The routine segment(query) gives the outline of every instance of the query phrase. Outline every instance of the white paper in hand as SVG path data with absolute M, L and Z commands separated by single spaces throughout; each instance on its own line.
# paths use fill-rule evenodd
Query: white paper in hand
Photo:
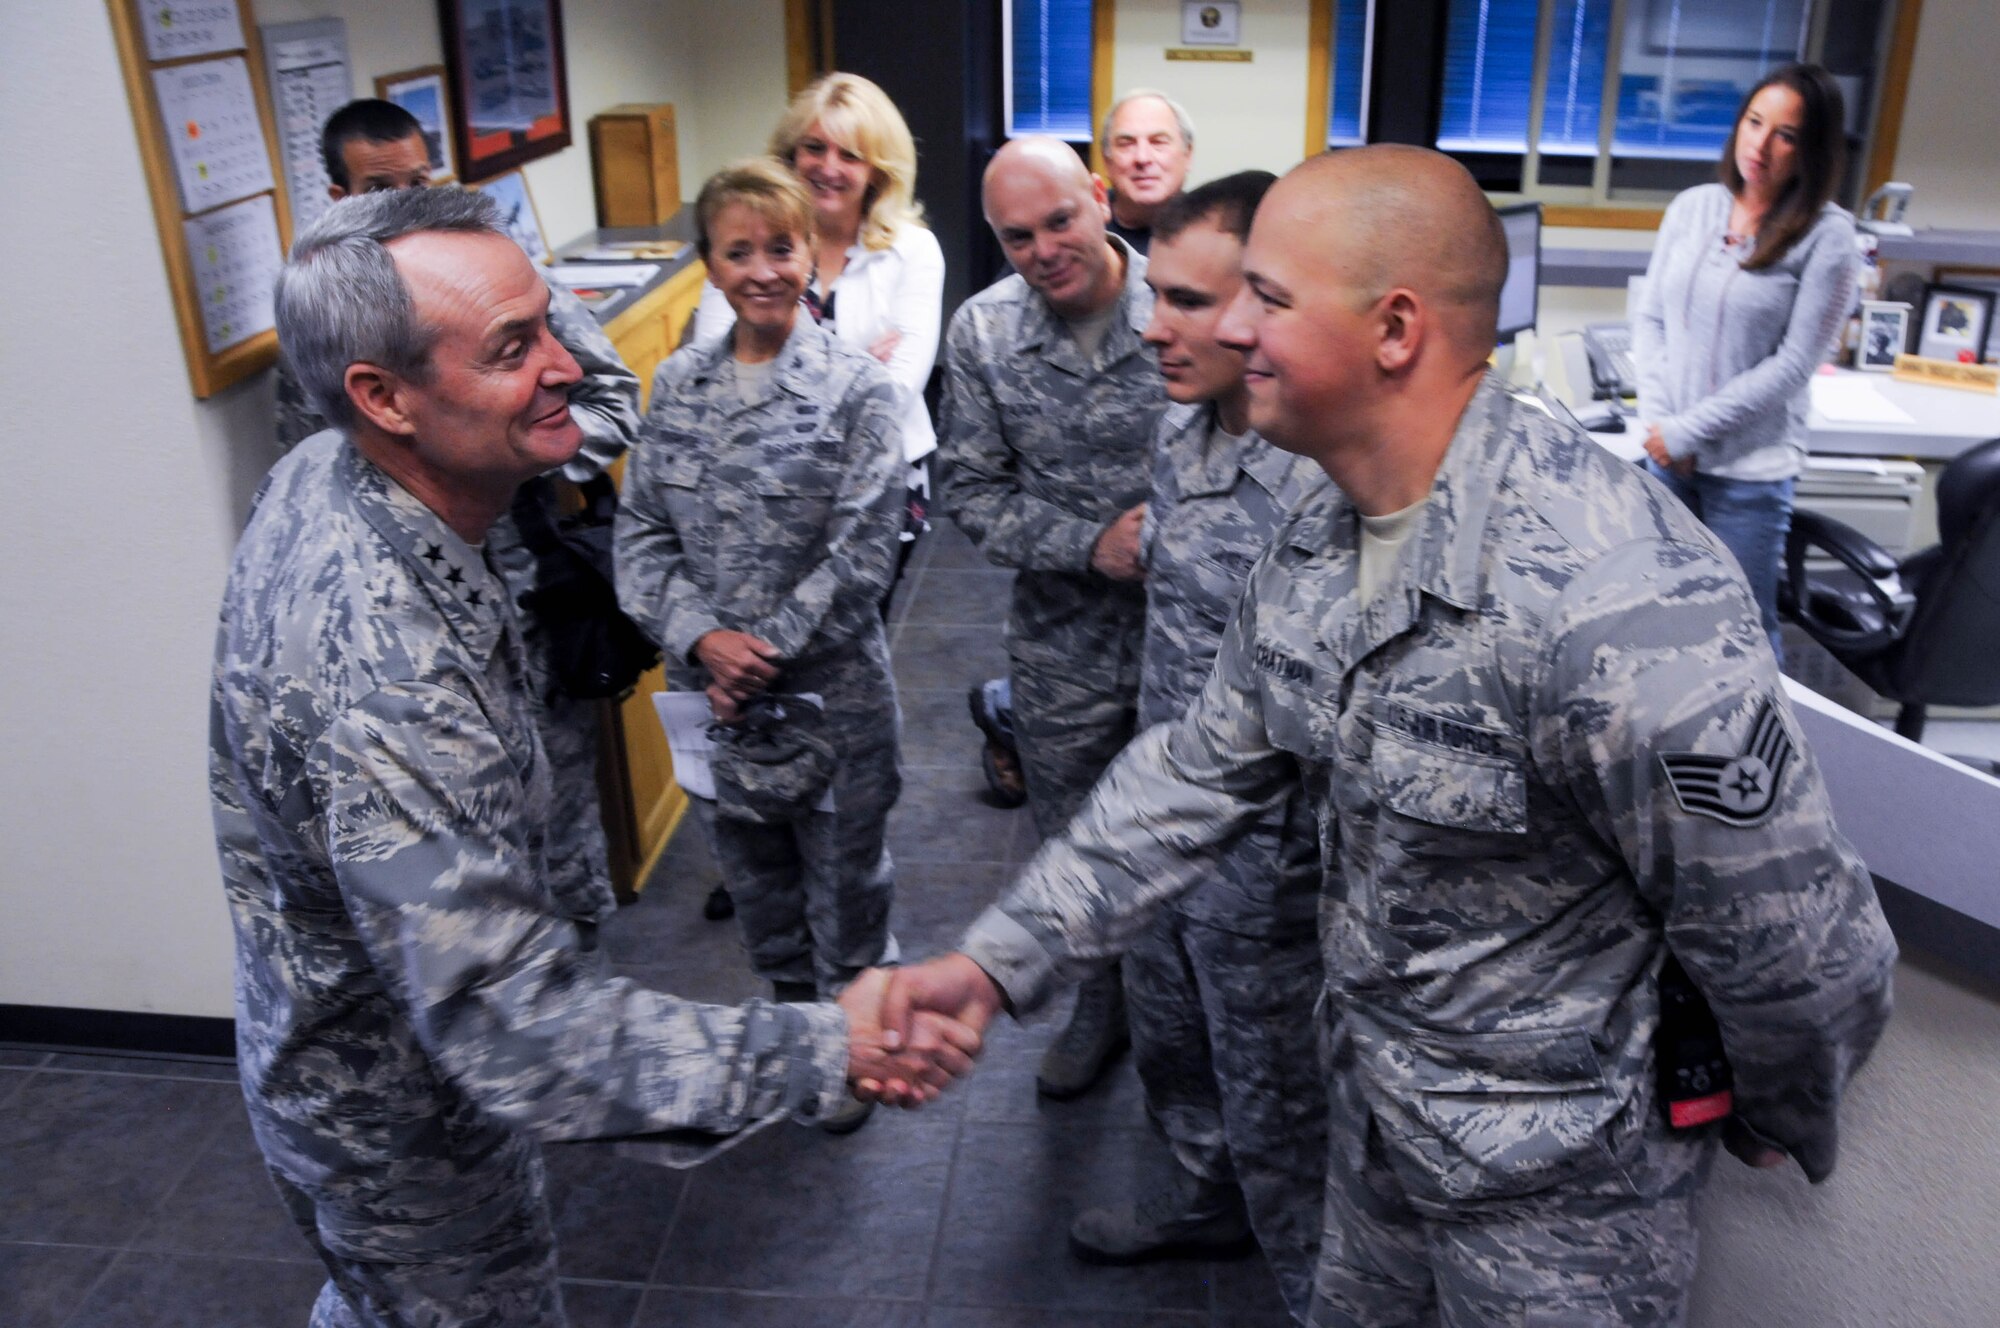
M 715 789 L 711 762 L 715 745 L 707 733 L 714 716 L 706 693 L 663 691 L 654 695 L 653 699 L 669 744 L 676 781 L 690 795 L 714 801 Z

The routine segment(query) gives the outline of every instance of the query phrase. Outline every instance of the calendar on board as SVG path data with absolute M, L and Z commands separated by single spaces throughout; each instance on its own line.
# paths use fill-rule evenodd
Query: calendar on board
M 236 0 L 138 0 L 138 10 L 144 33 L 147 57 L 154 62 L 241 49 L 245 45 L 240 11 Z
M 153 74 L 161 111 L 177 169 L 184 211 L 196 213 L 273 188 L 268 145 L 245 60 L 240 56 L 156 69 Z
M 275 325 L 273 291 L 284 258 L 273 199 L 268 193 L 185 221 L 185 228 L 208 350 L 213 355 Z
M 263 49 L 245 38 L 255 27 L 254 0 L 110 0 L 108 8 L 137 134 L 139 153 L 194 396 L 204 399 L 269 366 L 277 355 L 273 294 L 293 225 L 289 200 L 277 187 L 281 164 Z
M 330 205 L 328 177 L 321 152 L 321 129 L 331 114 L 353 98 L 352 80 L 343 19 L 324 19 L 264 26 L 262 34 L 282 152 L 284 174 L 295 230 L 302 230 Z

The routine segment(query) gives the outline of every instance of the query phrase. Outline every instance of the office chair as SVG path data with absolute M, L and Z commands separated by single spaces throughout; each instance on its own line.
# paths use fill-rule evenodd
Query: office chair
M 1915 742 L 1921 739 L 1928 705 L 1985 706 L 2000 704 L 2000 438 L 1974 446 L 1945 466 L 1936 487 L 1941 542 L 1897 561 L 1883 549 L 1843 522 L 1810 511 L 1795 511 L 1787 541 L 1785 575 L 1779 589 L 1780 609 L 1876 692 L 1900 705 L 1894 731 Z M 1807 571 L 1807 551 L 1816 549 L 1842 566 L 1828 571 Z

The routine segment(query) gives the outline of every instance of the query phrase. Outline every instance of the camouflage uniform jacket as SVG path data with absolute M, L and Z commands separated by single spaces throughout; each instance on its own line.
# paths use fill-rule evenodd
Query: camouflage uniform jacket
M 893 380 L 874 358 L 841 342 L 801 315 L 756 399 L 743 401 L 729 340 L 684 348 L 660 368 L 615 527 L 619 587 L 622 606 L 663 648 L 675 687 L 705 686 L 707 672 L 690 660 L 695 641 L 716 628 L 746 632 L 770 642 L 788 665 L 818 661 L 881 632 L 880 603 L 891 585 L 905 496 L 898 407 Z
M 780 1110 L 825 1111 L 844 1098 L 845 1019 L 826 1005 L 704 1007 L 601 974 L 555 907 L 542 875 L 549 778 L 524 686 L 520 639 L 500 583 L 478 551 L 335 432 L 326 432 L 282 459 L 266 481 L 235 555 L 221 614 L 212 696 L 210 790 L 224 882 L 236 934 L 236 1017 L 241 1075 L 256 1134 L 273 1169 L 380 1225 L 366 1237 L 382 1250 L 430 1248 L 448 1225 L 509 1204 L 514 1171 L 487 1163 L 514 1150 L 513 1131 L 567 1139 L 691 1127 L 725 1131 Z
M 1009 652 L 1045 667 L 1073 670 L 1083 660 L 1130 656 L 1136 686 L 1136 641 L 1143 610 L 1143 588 L 1107 580 L 1089 567 L 1095 543 L 1109 522 L 1146 498 L 1153 431 L 1167 405 L 1154 354 L 1139 337 L 1153 307 L 1144 258 L 1113 238 L 1126 263 L 1121 316 L 1113 320 L 1091 364 L 1049 304 L 1018 275 L 1010 275 L 965 302 L 954 316 L 947 336 L 939 434 L 941 502 L 989 561 L 1022 571 L 1014 585 Z
M 1154 448 L 1152 481 L 1142 539 L 1147 604 L 1137 721 L 1143 728 L 1180 719 L 1202 690 L 1251 568 L 1290 508 L 1322 475 L 1318 468 L 1263 441 L 1254 431 L 1218 446 L 1213 405 L 1171 407 L 1160 419 Z M 1296 790 L 1280 807 L 1259 818 L 1223 871 L 1176 901 L 1181 913 L 1213 926 L 1250 935 L 1312 927 L 1320 888 L 1317 837 L 1310 806 Z
M 584 435 L 583 447 L 560 471 L 566 478 L 579 483 L 603 472 L 622 455 L 635 437 L 639 422 L 639 383 L 589 310 L 566 287 L 542 274 L 550 295 L 548 315 L 552 336 L 576 359 L 585 376 L 571 391 L 571 410 Z M 288 362 L 280 355 L 275 382 L 277 443 L 285 451 L 330 426 L 318 407 L 310 401 Z
M 1303 776 L 1331 871 L 1321 919 L 1329 987 L 1355 1045 L 1355 1072 L 1400 1175 L 1452 1204 L 1533 1192 L 1629 1153 L 1651 1111 L 1657 968 L 1669 945 L 1713 1006 L 1735 1071 L 1739 1120 L 1822 1179 L 1834 1165 L 1838 1095 L 1884 1027 L 1895 950 L 1864 866 L 1835 829 L 1819 769 L 1801 744 L 1740 571 L 1704 528 L 1655 482 L 1511 397 L 1490 378 L 1469 403 L 1399 567 L 1372 603 L 1356 603 L 1357 512 L 1329 483 L 1297 507 L 1255 569 L 1203 694 L 1180 724 L 1148 731 L 1109 771 L 1066 838 L 1048 844 L 1005 899 L 976 923 L 964 947 L 1022 1005 L 1041 999 L 1056 976 L 1124 946 L 1155 903 L 1200 880 L 1217 846 L 1287 781 Z

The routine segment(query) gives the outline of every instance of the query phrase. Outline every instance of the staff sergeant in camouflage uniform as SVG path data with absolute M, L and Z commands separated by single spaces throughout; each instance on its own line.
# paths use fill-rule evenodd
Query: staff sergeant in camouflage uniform
M 1814 1182 L 1833 1170 L 1840 1093 L 1884 1027 L 1895 951 L 1863 865 L 1834 828 L 1820 772 L 1801 742 L 1747 586 L 1729 554 L 1663 489 L 1484 375 L 1505 263 L 1498 222 L 1470 175 L 1440 154 L 1374 146 L 1311 160 L 1276 185 L 1258 212 L 1244 262 L 1251 297 L 1232 306 L 1220 336 L 1247 351 L 1253 425 L 1337 481 L 1308 495 L 1255 568 L 1204 691 L 1181 723 L 1147 731 L 1113 768 L 1064 839 L 1049 844 L 954 956 L 896 978 L 883 1018 L 896 1029 L 905 1000 L 984 1019 L 1001 1001 L 1031 1009 L 1059 977 L 1129 947 L 1160 905 L 1207 876 L 1221 848 L 1299 778 L 1316 809 L 1328 878 L 1319 916 L 1329 988 L 1330 1161 L 1323 1240 L 1311 1324 L 1680 1323 L 1696 1254 L 1692 1204 L 1718 1138 L 1759 1166 L 1793 1158 Z M 1735 1072 L 1735 1118 L 1718 1127 L 1669 1133 L 1654 1081 L 1659 970 L 1670 950 L 1711 1005 Z
M 615 532 L 620 596 L 626 611 L 661 642 L 675 689 L 708 691 L 722 720 L 759 692 L 818 693 L 826 703 L 826 736 L 836 749 L 832 812 L 803 808 L 788 826 L 763 825 L 718 814 L 715 803 L 700 800 L 754 968 L 784 995 L 831 996 L 868 966 L 892 958 L 888 921 L 893 884 L 885 821 L 899 794 L 899 716 L 879 606 L 894 577 L 904 495 L 898 397 L 885 368 L 865 351 L 847 346 L 800 311 L 811 268 L 813 211 L 802 184 L 774 160 L 760 159 L 720 172 L 705 185 L 697 204 L 701 255 L 737 317 L 730 336 L 680 351 L 660 368 Z
M 597 782 L 600 740 L 599 702 L 569 697 L 556 688 L 545 628 L 522 604 L 535 585 L 536 563 L 509 514 L 501 514 L 486 542 L 521 625 L 537 711 L 536 726 L 552 767 L 554 806 L 547 852 L 550 884 L 568 915 L 581 922 L 598 923 L 615 910 Z M 591 313 L 562 284 L 547 280 L 551 332 L 585 373 L 571 393 L 571 411 L 583 434 L 583 445 L 559 473 L 580 483 L 604 472 L 628 447 L 638 428 L 638 380 L 625 365 Z M 430 168 L 422 127 L 407 110 L 391 102 L 363 98 L 336 110 L 323 128 L 321 144 L 331 198 L 427 186 Z M 279 449 L 287 450 L 331 426 L 285 358 L 276 369 L 276 430 Z
M 241 1078 L 254 1132 L 281 1196 L 332 1276 L 312 1314 L 314 1328 L 559 1327 L 564 1323 L 538 1138 L 580 1138 L 687 1127 L 726 1131 L 781 1113 L 824 1117 L 845 1098 L 843 1077 L 888 1078 L 873 1013 L 885 975 L 869 973 L 834 1005 L 702 1007 L 601 974 L 552 894 L 547 871 L 551 770 L 533 726 L 522 640 L 482 540 L 522 480 L 567 461 L 581 442 L 567 399 L 581 372 L 547 327 L 547 292 L 482 195 L 446 189 L 389 193 L 336 204 L 300 240 L 276 290 L 278 330 L 308 389 L 335 423 L 274 466 L 236 552 L 221 612 L 213 690 L 210 781 L 217 840 L 237 944 L 236 1021 Z M 959 1051 L 939 1046 L 942 1067 L 966 1068 Z
M 947 333 L 940 430 L 941 502 L 992 563 L 1018 569 L 1007 630 L 1015 729 L 1036 829 L 1046 837 L 1061 832 L 1097 778 L 1134 732 L 1144 598 L 1138 550 L 1153 428 L 1167 404 L 1150 350 L 1139 339 L 1151 305 L 1143 258 L 1104 232 L 1108 209 L 1103 191 L 1068 145 L 1051 138 L 1022 138 L 1003 146 L 986 169 L 983 190 L 986 217 L 1016 271 L 961 306 Z M 1122 990 L 1115 970 L 1093 975 L 1080 990 L 1071 1023 L 1049 1049 L 1037 1078 L 1042 1092 L 1064 1098 L 1087 1089 L 1126 1038 Z
M 1295 790 L 1217 858 L 1214 875 L 1178 900 L 1136 941 L 1122 963 L 1134 1052 L 1150 1112 L 1180 1164 L 1167 1188 L 1136 1203 L 1088 1210 L 1071 1227 L 1072 1246 L 1087 1261 L 1120 1263 L 1175 1254 L 1201 1256 L 1248 1248 L 1253 1225 L 1290 1307 L 1304 1317 L 1319 1241 L 1326 1096 L 1317 1061 L 1314 1007 L 1323 985 L 1315 923 L 1320 882 L 1316 829 L 1303 794 Z M 1275 177 L 1258 170 L 1225 177 L 1167 201 L 1156 215 L 1147 278 L 1156 300 L 1146 331 L 1174 406 L 1160 422 L 1143 537 L 1147 601 L 1138 722 L 1145 727 L 1178 720 L 1201 691 L 1251 566 L 1287 511 L 1320 473 L 1309 462 L 1270 447 L 1249 426 L 1243 355 L 1215 340 L 1216 325 L 1242 285 L 1241 253 L 1254 211 Z

